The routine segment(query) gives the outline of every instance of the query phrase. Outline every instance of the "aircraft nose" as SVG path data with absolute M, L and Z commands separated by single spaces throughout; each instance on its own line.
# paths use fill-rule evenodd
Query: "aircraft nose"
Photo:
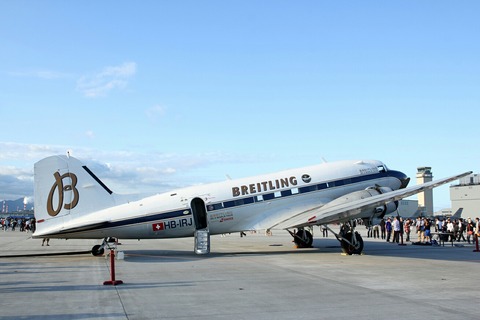
M 402 172 L 393 170 L 390 170 L 389 172 L 391 176 L 395 177 L 400 180 L 401 186 L 400 184 L 400 189 L 405 188 L 407 187 L 410 181 L 410 179 L 407 175 Z

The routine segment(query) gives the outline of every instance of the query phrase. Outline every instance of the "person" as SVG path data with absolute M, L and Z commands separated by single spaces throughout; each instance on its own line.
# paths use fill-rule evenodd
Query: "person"
M 473 236 L 475 228 L 475 226 L 471 218 L 469 217 L 468 217 L 466 225 L 467 239 L 467 241 L 470 245 L 471 241 L 470 242 L 471 238 L 473 243 L 474 240 L 474 238 Z
M 424 238 L 425 242 L 431 242 L 431 231 L 430 229 L 431 227 L 429 219 L 425 218 L 424 219 Z
M 380 225 L 381 239 L 385 239 L 386 237 L 386 223 L 384 219 L 382 218 L 380 221 Z
M 416 220 L 416 224 L 415 224 L 417 235 L 417 241 L 422 242 L 423 242 L 423 221 L 421 217 L 417 217 Z
M 373 229 L 371 225 L 369 225 L 365 228 L 367 228 L 367 238 L 371 238 L 373 235 Z
M 327 225 L 322 225 L 321 229 L 322 228 L 323 237 L 328 237 L 328 230 L 326 226 Z
M 390 242 L 390 239 L 392 231 L 392 225 L 391 220 L 392 219 L 388 218 L 385 224 L 385 228 L 387 236 L 386 237 L 386 242 Z
M 394 217 L 392 225 L 393 233 L 393 242 L 399 243 L 400 232 L 401 228 L 399 219 L 396 217 Z
M 400 226 L 399 235 L 401 240 L 400 240 L 403 245 L 403 241 L 404 227 L 404 221 L 402 217 L 399 217 L 399 222 Z
M 459 227 L 458 220 L 456 219 L 454 220 L 452 220 L 452 221 L 454 225 L 454 239 L 456 240 L 458 239 L 459 231 Z
M 376 240 L 376 238 L 380 238 L 380 236 L 379 232 L 380 226 L 377 224 L 376 223 L 373 227 L 373 236 Z
M 410 225 L 411 227 L 411 221 L 409 217 L 405 222 L 404 225 L 404 232 L 406 235 L 406 240 L 405 240 L 406 242 L 410 241 L 410 234 L 411 230 Z
M 457 240 L 459 243 L 462 239 L 464 243 L 466 241 L 464 234 L 466 229 L 466 224 L 465 224 L 463 219 L 461 217 L 458 221 L 458 231 Z
M 449 233 L 450 241 L 453 242 L 455 238 L 455 233 L 454 235 L 455 228 L 454 224 L 449 217 L 447 220 L 447 225 L 446 230 L 447 228 L 447 233 Z
M 47 238 L 43 238 L 42 243 L 42 245 L 43 247 L 46 242 L 46 246 L 49 246 L 49 240 L 51 239 Z
M 435 232 L 442 232 L 443 227 L 443 223 L 442 219 L 438 218 L 436 218 L 436 221 Z

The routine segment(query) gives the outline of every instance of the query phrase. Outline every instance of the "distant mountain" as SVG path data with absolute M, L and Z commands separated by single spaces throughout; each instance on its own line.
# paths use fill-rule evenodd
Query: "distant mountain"
M 21 199 L 13 200 L 8 200 L 0 201 L 0 213 L 4 213 L 4 207 L 6 211 L 8 207 L 8 212 L 19 212 L 24 211 L 24 198 L 19 198 Z M 33 203 L 29 202 L 31 203 L 27 203 L 26 208 L 27 212 L 33 210 Z

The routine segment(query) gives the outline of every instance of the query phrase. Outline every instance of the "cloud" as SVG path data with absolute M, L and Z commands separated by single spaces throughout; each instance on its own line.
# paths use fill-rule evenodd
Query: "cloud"
M 40 70 L 25 71 L 19 72 L 10 72 L 9 74 L 16 77 L 30 77 L 43 79 L 48 80 L 64 79 L 71 78 L 74 76 L 71 74 L 45 69 Z
M 146 193 L 150 194 L 166 192 L 173 189 L 206 182 L 217 181 L 209 171 L 213 164 L 236 162 L 244 157 L 220 153 L 185 154 L 150 152 L 138 152 L 103 150 L 89 148 L 55 145 L 45 145 L 25 144 L 0 141 L 0 200 L 13 200 L 33 196 L 33 167 L 36 162 L 48 156 L 67 153 L 79 159 L 86 165 L 112 190 L 117 193 Z
M 159 105 L 157 105 L 150 108 L 145 111 L 147 118 L 153 121 L 157 121 L 158 120 L 164 116 L 166 112 L 166 107 Z
M 12 166 L 4 167 L 0 165 L 0 200 L 15 200 L 23 197 L 32 195 L 33 177 L 33 168 L 29 170 L 28 168 L 19 168 Z
M 124 89 L 128 83 L 128 79 L 135 75 L 137 67 L 135 62 L 126 62 L 118 66 L 112 66 L 106 67 L 101 71 L 95 74 L 80 77 L 77 82 L 77 90 L 83 93 L 84 96 L 91 98 L 95 98 L 105 96 L 111 91 L 115 89 Z
M 95 135 L 93 131 L 92 130 L 88 130 L 85 132 L 85 136 L 90 139 L 94 139 L 95 137 Z

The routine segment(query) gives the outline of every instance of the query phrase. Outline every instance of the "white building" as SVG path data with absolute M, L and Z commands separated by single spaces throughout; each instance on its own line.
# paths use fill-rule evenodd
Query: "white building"
M 480 217 L 480 174 L 472 174 L 463 178 L 459 179 L 459 185 L 450 185 L 450 197 L 452 205 L 452 212 L 456 212 L 459 208 L 463 208 L 462 217 L 464 218 L 471 217 L 472 219 L 476 217 Z
M 398 212 L 399 216 L 408 218 L 414 216 L 418 209 L 419 209 L 418 202 L 419 201 L 413 200 L 400 200 L 399 203 L 398 208 Z

